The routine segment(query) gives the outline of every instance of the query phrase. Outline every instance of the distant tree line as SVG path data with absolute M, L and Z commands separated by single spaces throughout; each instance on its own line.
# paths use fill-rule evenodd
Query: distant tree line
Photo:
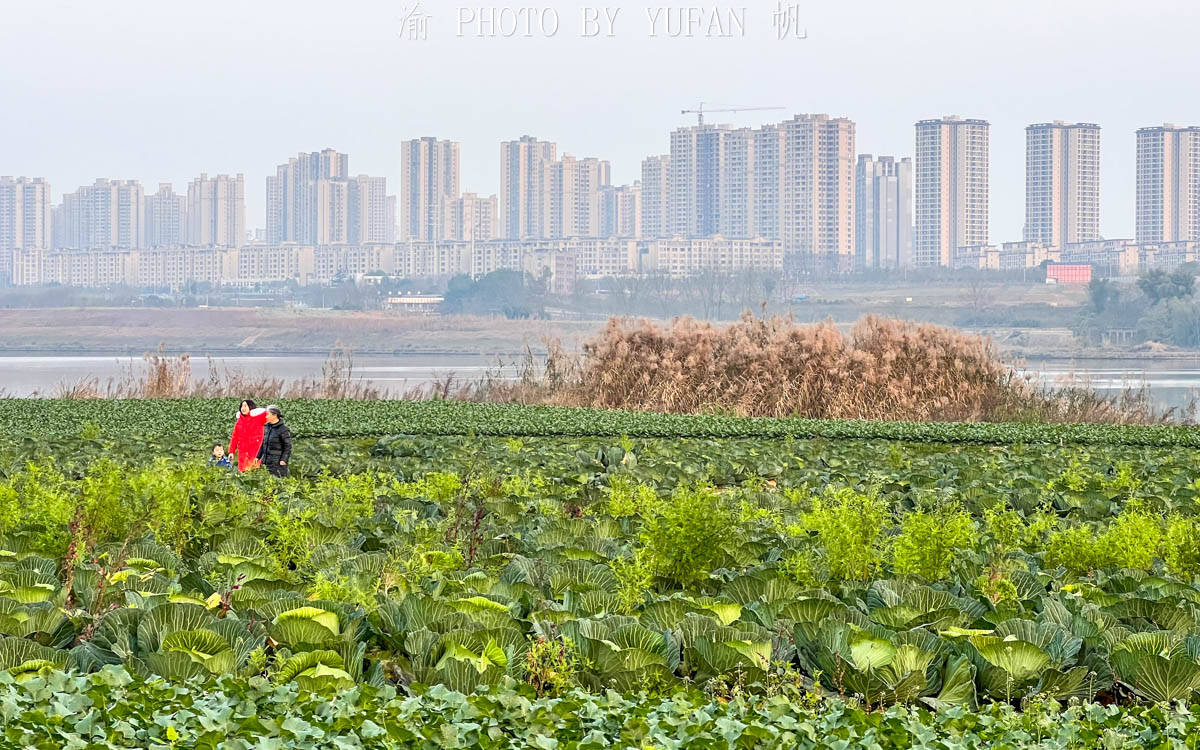
M 1138 342 L 1152 341 L 1187 348 L 1200 348 L 1200 304 L 1195 297 L 1195 286 L 1200 267 L 1190 262 L 1171 272 L 1154 270 L 1143 273 L 1132 286 L 1123 286 L 1106 279 L 1093 279 L 1088 286 L 1088 303 L 1081 312 L 1075 333 L 1091 343 L 1102 343 L 1107 332 L 1117 329 L 1132 329 Z

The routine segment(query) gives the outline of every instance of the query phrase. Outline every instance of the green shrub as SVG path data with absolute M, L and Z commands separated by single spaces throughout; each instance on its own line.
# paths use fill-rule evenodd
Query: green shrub
M 53 557 L 62 556 L 69 542 L 68 525 L 73 518 L 78 501 L 77 490 L 72 484 L 55 466 L 51 457 L 38 462 L 29 462 L 8 482 L 0 483 L 0 533 L 7 534 L 18 531 L 26 533 L 33 551 Z
M 331 575 L 324 572 L 318 572 L 308 588 L 310 599 L 341 602 L 358 606 L 368 613 L 373 612 L 378 608 L 378 601 L 375 590 L 364 587 L 360 582 L 348 576 L 342 575 Z
M 828 579 L 828 571 L 824 569 L 816 552 L 810 547 L 804 547 L 799 549 L 790 550 L 782 555 L 779 565 L 779 570 L 788 579 L 807 589 L 819 587 Z
M 571 640 L 560 638 L 547 638 L 539 636 L 530 639 L 529 649 L 526 653 L 524 661 L 518 665 L 517 671 L 525 682 L 531 686 L 539 697 L 552 696 L 559 696 L 579 686 L 580 659 L 578 650 Z
M 861 493 L 847 487 L 835 490 L 830 488 L 822 495 L 813 499 L 812 510 L 805 516 L 804 525 L 816 532 L 831 575 L 840 580 L 867 580 L 883 565 L 887 553 L 886 534 L 889 524 L 889 509 L 876 491 Z
M 609 566 L 617 583 L 616 593 L 619 611 L 623 614 L 632 615 L 637 607 L 643 603 L 649 596 L 654 574 L 654 562 L 645 548 L 637 548 L 630 557 L 614 559 Z
M 1169 572 L 1186 579 L 1193 579 L 1200 574 L 1200 522 L 1194 517 L 1176 517 L 1168 521 L 1163 541 L 1163 557 Z
M 1104 568 L 1126 568 L 1138 570 L 1150 570 L 1163 545 L 1162 523 L 1152 514 L 1147 512 L 1137 500 L 1130 503 L 1123 512 L 1099 534 L 1089 525 L 1076 525 L 1051 533 L 1046 547 L 1045 562 L 1050 567 L 1061 565 L 1074 575 L 1082 575 Z
M 931 512 L 914 512 L 904 516 L 900 533 L 893 542 L 893 564 L 895 572 L 901 574 L 915 574 L 931 581 L 947 578 L 956 552 L 972 545 L 975 538 L 975 526 L 971 517 L 958 503 L 943 506 Z
M 401 497 L 410 498 L 424 498 L 442 504 L 450 501 L 463 487 L 462 480 L 457 474 L 442 472 L 428 472 L 415 482 L 396 483 L 395 489 Z
M 1025 539 L 1027 525 L 1023 517 L 1006 503 L 1000 503 L 984 509 L 982 513 L 983 527 L 988 540 L 996 549 L 996 555 L 1002 555 L 1011 550 L 1019 548 Z
M 1155 558 L 1160 554 L 1163 537 L 1161 520 L 1147 511 L 1139 500 L 1132 500 L 1100 537 L 1098 541 L 1102 551 L 1101 560 L 1109 566 L 1149 571 Z
M 336 528 L 344 528 L 353 524 L 356 519 L 369 517 L 374 515 L 378 489 L 381 483 L 376 475 L 368 473 L 350 474 L 334 476 L 326 471 L 314 482 L 306 488 L 304 505 L 308 516 L 325 525 Z
M 616 518 L 634 516 L 651 510 L 659 499 L 653 487 L 638 483 L 626 476 L 620 475 L 614 475 L 610 478 L 609 485 L 608 514 Z
M 1051 532 L 1046 546 L 1045 561 L 1047 567 L 1063 566 L 1072 575 L 1084 575 L 1104 566 L 1095 532 L 1089 525 L 1074 525 Z
M 725 548 L 738 538 L 736 516 L 713 489 L 708 487 L 680 487 L 667 499 L 657 504 L 645 518 L 642 527 L 642 538 L 656 573 L 686 586 L 705 579 L 713 567 L 725 557 Z

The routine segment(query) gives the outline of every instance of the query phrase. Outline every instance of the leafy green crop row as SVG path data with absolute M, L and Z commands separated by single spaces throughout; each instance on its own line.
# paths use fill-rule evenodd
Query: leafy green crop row
M 882 439 L 932 443 L 1012 444 L 1017 443 L 1170 446 L 1200 447 L 1200 430 L 1182 426 L 1125 426 L 1006 423 L 926 423 L 831 420 L 747 418 L 712 415 L 683 415 L 447 401 L 299 401 L 281 403 L 295 434 L 305 437 L 362 437 L 394 434 L 441 435 L 648 437 L 776 438 L 789 437 L 820 437 L 834 439 Z M 10 437 L 75 435 L 85 428 L 109 435 L 154 436 L 206 439 L 223 436 L 230 430 L 236 405 L 232 400 L 0 400 L 0 433 Z
M 237 476 L 134 454 L 123 463 L 113 451 L 86 464 L 37 461 L 12 467 L 0 482 L 0 635 L 0 668 L 24 678 L 67 665 L 86 672 L 119 662 L 137 674 L 179 679 L 233 674 L 323 690 L 365 684 L 439 684 L 463 691 L 513 678 L 546 695 L 581 687 L 667 695 L 694 686 L 724 698 L 783 689 L 858 696 L 872 704 L 954 705 L 1103 696 L 1120 701 L 1190 699 L 1200 688 L 1200 484 L 1194 477 L 1196 451 L 1184 449 L 908 445 L 856 441 L 623 439 L 618 446 L 590 440 L 407 437 L 299 453 L 297 477 L 280 484 L 260 474 Z
M 797 705 L 783 697 L 720 705 L 679 696 L 668 699 L 572 692 L 555 699 L 538 699 L 512 685 L 470 696 L 438 688 L 410 698 L 389 687 L 361 687 L 328 697 L 256 680 L 223 679 L 207 685 L 140 680 L 119 667 L 84 676 L 54 672 L 18 683 L 0 671 L 0 747 L 44 750 L 120 748 L 255 750 L 390 750 L 401 748 L 596 750 L 613 747 L 704 750 L 740 748 L 844 748 L 970 750 L 977 748 L 1193 748 L 1200 733 L 1200 719 L 1186 708 L 1077 705 L 1059 711 L 1054 705 L 1020 712 L 999 704 L 977 712 L 955 709 L 934 712 L 901 706 L 873 712 L 834 699 L 817 707 Z

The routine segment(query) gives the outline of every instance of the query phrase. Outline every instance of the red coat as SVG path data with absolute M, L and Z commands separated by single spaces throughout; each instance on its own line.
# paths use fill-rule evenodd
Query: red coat
M 229 451 L 231 455 L 236 451 L 239 471 L 247 471 L 252 465 L 256 458 L 264 436 L 264 426 L 266 422 L 266 410 L 262 408 L 251 410 L 250 415 L 244 415 L 239 412 L 230 440 Z

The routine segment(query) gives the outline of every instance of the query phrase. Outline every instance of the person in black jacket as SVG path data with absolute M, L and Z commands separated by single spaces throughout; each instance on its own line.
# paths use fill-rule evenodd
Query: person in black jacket
M 288 475 L 288 464 L 292 450 L 292 436 L 290 430 L 282 419 L 282 414 L 279 406 L 267 406 L 267 414 L 263 440 L 257 458 L 259 465 L 265 466 L 270 473 L 277 477 L 284 477 Z

